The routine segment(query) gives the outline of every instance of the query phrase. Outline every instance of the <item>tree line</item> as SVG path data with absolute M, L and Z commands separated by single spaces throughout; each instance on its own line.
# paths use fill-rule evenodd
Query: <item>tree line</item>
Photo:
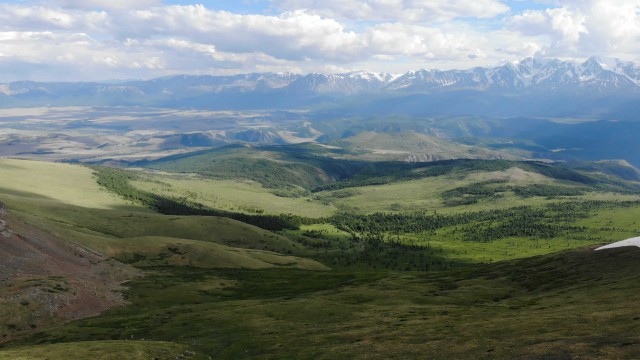
M 119 169 L 97 166 L 91 166 L 97 178 L 97 183 L 107 190 L 132 202 L 152 209 L 166 215 L 193 215 L 226 217 L 268 230 L 275 231 L 287 229 L 298 229 L 301 224 L 307 222 L 302 218 L 293 214 L 273 215 L 256 215 L 213 209 L 199 203 L 190 200 L 185 197 L 172 197 L 155 194 L 135 188 L 129 182 L 136 176 Z

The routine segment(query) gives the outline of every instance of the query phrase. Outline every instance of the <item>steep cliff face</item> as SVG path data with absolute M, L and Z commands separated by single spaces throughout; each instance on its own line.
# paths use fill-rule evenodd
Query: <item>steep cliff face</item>
M 68 320 L 95 315 L 111 307 L 125 303 L 119 292 L 122 282 L 140 275 L 138 271 L 120 263 L 105 259 L 98 255 L 36 227 L 30 225 L 13 216 L 4 204 L 0 203 L 0 317 L 4 320 L 0 324 L 0 342 L 9 340 L 17 335 Z

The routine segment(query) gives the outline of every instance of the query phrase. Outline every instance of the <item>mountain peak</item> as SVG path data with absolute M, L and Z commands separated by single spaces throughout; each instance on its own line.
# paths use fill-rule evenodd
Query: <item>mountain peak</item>
M 589 57 L 586 61 L 581 64 L 583 68 L 587 69 L 598 70 L 603 70 L 603 65 L 604 63 L 601 58 L 596 56 L 591 56 L 593 57 Z
M 444 70 L 428 69 L 414 70 L 398 75 L 365 71 L 356 71 L 340 74 L 311 73 L 304 75 L 289 73 L 258 73 L 223 76 L 203 75 L 178 75 L 145 81 L 141 80 L 116 84 L 94 83 L 43 83 L 23 81 L 0 85 L 0 96 L 6 104 L 47 104 L 56 103 L 56 99 L 69 99 L 65 104 L 81 105 L 84 97 L 93 97 L 95 103 L 108 103 L 118 104 L 125 101 L 179 102 L 185 99 L 200 97 L 204 99 L 219 94 L 227 94 L 231 99 L 238 94 L 261 96 L 268 94 L 285 97 L 324 95 L 346 95 L 403 92 L 429 92 L 464 90 L 489 91 L 508 94 L 557 91 L 580 94 L 640 94 L 640 67 L 631 62 L 625 62 L 617 59 L 609 60 L 593 56 L 582 62 L 540 57 L 528 57 L 518 61 L 506 62 L 494 67 L 476 67 L 464 70 Z

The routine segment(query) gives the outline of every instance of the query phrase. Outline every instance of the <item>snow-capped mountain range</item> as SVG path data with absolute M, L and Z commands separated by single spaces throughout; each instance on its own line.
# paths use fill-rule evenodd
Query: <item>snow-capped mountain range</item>
M 176 83 L 178 79 L 184 79 L 188 82 L 208 82 L 210 92 L 237 91 L 259 91 L 285 89 L 289 92 L 298 92 L 352 94 L 386 91 L 419 91 L 458 90 L 466 89 L 479 90 L 517 91 L 522 90 L 569 90 L 582 88 L 590 90 L 609 91 L 617 89 L 628 90 L 640 90 L 640 67 L 630 62 L 624 62 L 616 59 L 605 62 L 595 56 L 581 63 L 555 59 L 527 58 L 517 62 L 509 62 L 500 66 L 488 68 L 480 67 L 464 70 L 444 70 L 426 69 L 408 72 L 404 74 L 375 73 L 362 71 L 340 74 L 313 73 L 305 75 L 299 75 L 287 73 L 268 73 L 241 75 L 225 77 L 194 77 L 190 76 L 164 78 L 169 83 Z M 192 84 L 192 89 L 198 89 Z
M 451 70 L 447 71 L 429 70 L 411 71 L 388 84 L 387 88 L 395 90 L 413 90 L 462 89 L 515 91 L 528 89 L 537 90 L 549 90 L 572 89 L 588 87 L 600 90 L 609 90 L 617 88 L 631 89 L 640 86 L 640 77 L 635 66 L 624 67 L 622 62 L 617 62 L 614 67 L 606 66 L 595 58 L 591 58 L 582 63 L 567 62 L 555 59 L 543 59 L 528 58 L 516 63 L 510 62 L 494 68 L 475 68 L 467 70 Z
M 115 84 L 99 83 L 43 83 L 27 81 L 0 84 L 0 107 L 43 105 L 143 105 L 187 106 L 196 107 L 210 105 L 214 107 L 232 104 L 237 107 L 248 101 L 269 104 L 277 104 L 316 97 L 346 96 L 364 94 L 436 94 L 445 92 L 470 90 L 495 94 L 546 94 L 554 93 L 595 96 L 633 96 L 640 95 L 640 66 L 633 63 L 617 60 L 606 61 L 593 57 L 583 62 L 577 62 L 543 58 L 528 58 L 494 67 L 479 67 L 463 70 L 420 70 L 399 74 L 374 73 L 361 71 L 342 74 L 330 74 L 314 73 L 303 75 L 288 73 L 259 73 L 228 76 L 203 76 L 181 75 L 142 81 L 133 81 Z

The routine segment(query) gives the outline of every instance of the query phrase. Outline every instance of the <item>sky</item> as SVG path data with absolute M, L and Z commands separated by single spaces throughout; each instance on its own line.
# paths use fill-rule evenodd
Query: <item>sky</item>
M 83 81 L 145 79 L 180 74 L 202 74 L 221 75 L 270 71 L 302 73 L 316 72 L 339 73 L 361 70 L 377 72 L 398 73 L 425 68 L 445 69 L 495 65 L 532 56 L 579 60 L 594 56 L 640 62 L 640 0 L 355 0 L 227 0 L 194 2 L 178 0 L 0 0 L 0 82 L 24 80 L 45 81 Z

